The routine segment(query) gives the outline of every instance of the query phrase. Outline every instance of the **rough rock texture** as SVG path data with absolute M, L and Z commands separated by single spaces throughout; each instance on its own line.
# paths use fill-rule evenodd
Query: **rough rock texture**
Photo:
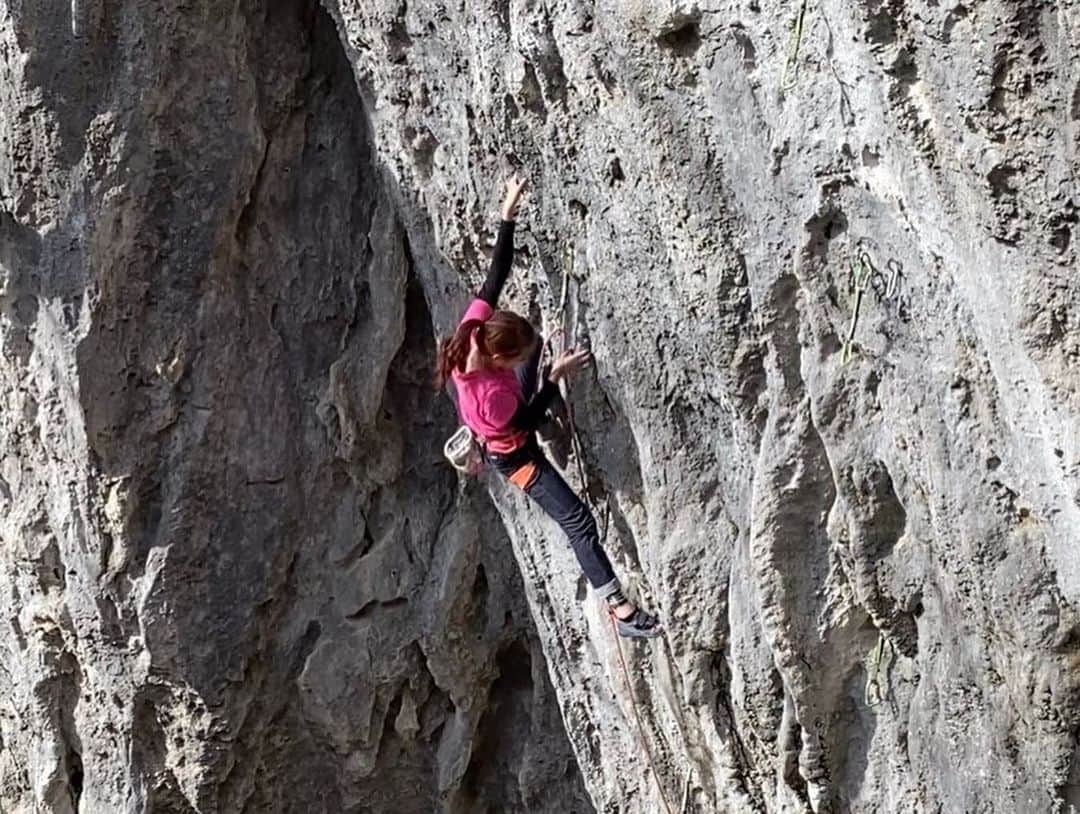
M 1080 812 L 1080 284 L 1075 273 L 1080 159 L 1080 7 L 1075 3 L 794 2 L 325 0 L 8 2 L 0 19 L 0 422 L 2 685 L 0 803 L 16 811 L 661 811 L 742 812 Z M 586 482 L 619 569 L 670 626 L 663 641 L 626 646 L 629 687 L 605 619 L 556 529 L 501 481 L 457 485 L 438 457 L 454 411 L 424 389 L 435 336 L 448 330 L 483 272 L 501 174 L 521 164 L 532 178 L 510 299 L 515 307 L 592 345 L 596 369 L 571 385 Z
M 78 39 L 55 26 L 68 4 L 13 8 L 4 20 L 9 94 L 3 181 L 3 514 L 2 805 L 3 811 L 431 812 L 441 798 L 448 810 L 588 810 L 589 804 L 566 736 L 505 533 L 483 490 L 463 488 L 440 462 L 441 440 L 454 423 L 452 405 L 429 390 L 432 324 L 410 248 L 377 158 L 352 73 L 330 17 L 313 3 L 285 2 L 189 7 L 133 2 L 83 11 Z

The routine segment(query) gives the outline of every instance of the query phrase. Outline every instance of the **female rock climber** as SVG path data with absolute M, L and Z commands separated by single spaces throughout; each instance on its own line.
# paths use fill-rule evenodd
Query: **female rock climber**
M 659 635 L 661 628 L 657 618 L 628 602 L 600 543 L 595 518 L 539 449 L 534 432 L 559 391 L 555 382 L 583 368 L 591 360 L 588 351 L 569 348 L 558 355 L 538 390 L 536 384 L 542 345 L 532 324 L 514 312 L 496 309 L 498 299 L 511 268 L 515 221 L 525 181 L 516 175 L 506 182 L 500 227 L 488 276 L 477 298 L 471 302 L 454 334 L 440 343 L 437 366 L 438 388 L 452 380 L 462 421 L 480 438 L 488 464 L 520 488 L 558 523 L 567 536 L 586 577 L 614 615 L 620 636 L 646 638 Z

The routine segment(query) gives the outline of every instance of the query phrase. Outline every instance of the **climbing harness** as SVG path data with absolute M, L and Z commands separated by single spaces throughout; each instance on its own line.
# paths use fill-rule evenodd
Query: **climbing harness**
M 875 706 L 889 697 L 889 669 L 895 657 L 895 648 L 882 630 L 877 644 L 871 653 L 864 694 L 864 699 L 867 706 Z M 886 658 L 886 649 L 889 655 Z
M 854 342 L 854 338 L 863 297 L 872 277 L 876 274 L 877 270 L 866 250 L 862 250 L 851 264 L 850 282 L 856 293 L 856 300 L 849 327 L 848 334 L 843 346 L 842 363 L 846 364 L 851 358 Z
M 630 677 L 622 647 L 622 642 L 617 630 L 616 616 L 613 609 L 609 609 L 608 612 L 612 630 L 615 640 L 625 683 L 631 700 L 631 705 L 636 723 L 639 740 L 646 754 L 648 764 L 653 776 L 662 801 L 667 814 L 673 814 L 673 810 L 668 800 L 653 758 L 652 751 L 644 734 L 644 730 Z
M 804 23 L 808 0 L 801 0 L 797 15 L 794 22 L 792 34 L 789 43 L 789 52 L 784 67 L 779 88 L 782 93 L 792 89 L 798 82 L 798 56 L 803 35 Z

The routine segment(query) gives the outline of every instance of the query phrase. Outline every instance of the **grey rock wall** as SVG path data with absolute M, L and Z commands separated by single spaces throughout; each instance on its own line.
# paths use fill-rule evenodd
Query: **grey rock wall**
M 769 2 L 428 2 L 106 3 L 7 3 L 0 91 L 3 435 L 0 439 L 5 641 L 0 800 L 19 811 L 664 811 L 741 812 L 1066 812 L 1080 809 L 1080 395 L 1075 232 L 1080 139 L 1080 10 L 1075 3 Z M 629 685 L 609 626 L 556 528 L 499 480 L 458 484 L 438 458 L 454 409 L 425 390 L 434 338 L 450 329 L 485 267 L 501 176 L 513 165 L 530 175 L 510 304 L 593 348 L 597 366 L 570 387 L 583 453 L 566 471 L 596 506 L 617 569 L 669 625 L 663 641 L 624 646 Z
M 489 501 L 475 484 L 462 489 L 440 461 L 441 440 L 454 423 L 452 406 L 430 392 L 431 316 L 349 65 L 330 17 L 313 3 L 287 2 L 187 6 L 134 2 L 90 8 L 65 3 L 5 8 L 7 91 L 3 176 L 3 430 L 0 443 L 3 548 L 0 809 L 21 812 L 256 812 L 275 811 L 590 810 L 506 539 Z M 76 37 L 66 25 L 71 9 L 88 16 Z

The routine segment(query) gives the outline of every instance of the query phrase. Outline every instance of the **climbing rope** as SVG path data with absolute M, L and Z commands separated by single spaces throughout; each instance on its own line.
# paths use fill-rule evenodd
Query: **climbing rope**
M 835 37 L 828 16 L 824 11 L 819 9 L 819 16 L 824 24 L 828 38 L 825 51 L 827 63 L 839 89 L 838 103 L 841 122 L 846 126 L 853 126 L 856 122 L 853 105 L 847 91 L 851 85 L 843 80 L 837 70 L 833 56 L 835 52 Z
M 574 413 L 570 398 L 570 380 L 564 379 L 562 383 L 563 389 L 562 394 L 566 412 L 571 451 L 576 471 L 584 492 L 585 502 L 595 514 L 599 514 L 599 509 L 593 501 L 588 486 L 587 474 L 584 467 L 584 451 L 574 418 Z M 558 336 L 563 337 L 562 350 L 567 347 L 564 323 L 569 290 L 569 283 L 574 265 L 574 251 L 572 241 L 564 251 L 563 278 L 559 303 L 552 321 L 557 326 L 546 339 L 541 366 L 548 357 L 554 357 L 554 339 Z M 607 530 L 605 526 L 601 542 L 605 539 Z
M 613 610 L 608 610 L 609 618 L 618 653 L 623 675 L 631 701 L 631 705 L 636 723 L 639 740 L 645 752 L 648 763 L 667 814 L 674 814 L 670 804 L 656 768 L 653 756 L 647 740 L 644 735 L 644 730 L 630 677 L 622 647 L 621 638 L 618 633 L 615 614 Z
M 568 296 L 570 272 L 574 265 L 574 253 L 573 244 L 569 243 L 565 249 L 564 272 L 560 299 L 555 318 L 556 321 L 561 323 L 564 316 Z
M 792 34 L 789 41 L 789 50 L 780 83 L 780 91 L 785 92 L 791 89 L 798 83 L 798 56 L 803 34 L 804 22 L 808 0 L 802 0 L 794 22 Z
M 693 768 L 692 766 L 688 769 L 685 783 L 683 799 L 679 810 L 681 814 L 686 814 L 689 805 L 692 786 L 691 780 L 692 781 Z
M 606 541 L 610 525 L 610 505 L 605 497 L 603 513 L 591 497 L 584 462 L 584 451 L 571 402 L 569 381 L 564 379 L 563 401 L 565 405 L 571 454 L 584 495 L 584 501 L 594 515 L 602 520 L 600 531 L 600 541 L 602 546 Z M 637 701 L 630 678 L 614 611 L 609 608 L 608 613 L 625 684 L 629 694 L 639 741 L 643 748 L 667 814 L 674 814 L 657 770 L 651 749 L 646 738 Z M 569 283 L 574 262 L 573 246 L 566 250 L 563 272 L 563 280 L 559 303 L 553 321 L 557 326 L 546 339 L 541 364 L 554 353 L 554 340 L 558 335 L 563 337 L 562 348 L 567 346 L 565 330 L 563 325 L 568 297 Z M 679 813 L 685 809 L 685 802 Z
M 570 389 L 567 381 L 566 394 L 564 400 L 571 443 L 571 450 L 575 463 L 576 470 L 584 492 L 585 501 L 594 513 L 598 513 L 598 508 L 594 503 L 588 485 L 587 476 L 584 466 L 584 452 L 580 437 L 574 418 L 574 411 L 569 399 Z M 602 538 L 601 543 L 605 542 Z

